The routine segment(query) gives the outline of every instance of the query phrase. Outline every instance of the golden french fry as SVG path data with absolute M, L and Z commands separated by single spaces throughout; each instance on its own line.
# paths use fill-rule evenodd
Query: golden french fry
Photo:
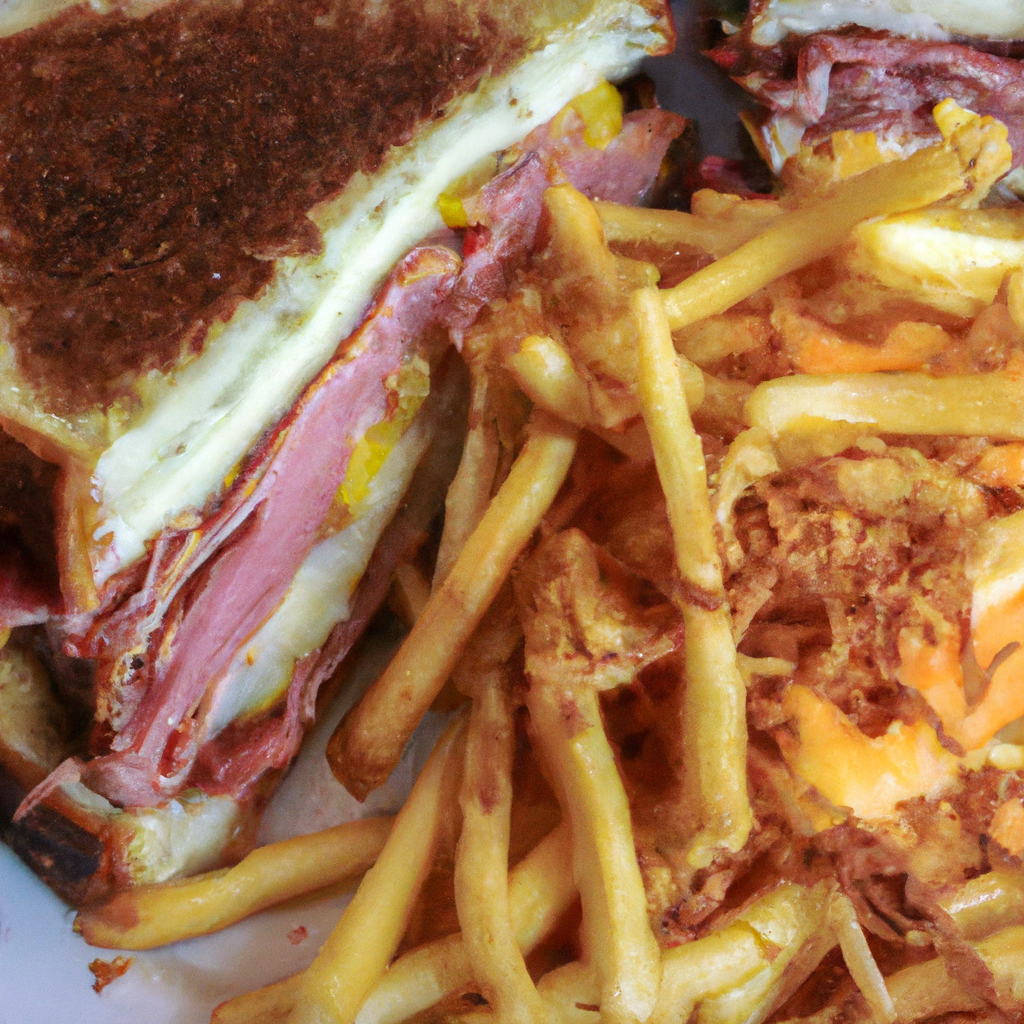
M 535 404 L 576 425 L 590 428 L 604 437 L 640 415 L 639 407 L 632 393 L 613 394 L 593 381 L 588 385 L 575 366 L 568 351 L 550 337 L 531 335 L 524 339 L 516 350 L 507 357 L 508 366 L 524 391 Z M 687 359 L 680 359 L 679 374 L 691 409 L 700 406 L 705 396 L 705 379 L 699 368 Z M 600 402 L 591 401 L 592 392 L 599 392 Z
M 671 252 L 681 246 L 691 246 L 721 257 L 756 235 L 771 220 L 773 211 L 767 209 L 761 218 L 751 218 L 747 221 L 725 221 L 709 219 L 684 212 L 625 206 L 605 201 L 598 201 L 594 203 L 608 242 L 639 242 Z
M 597 419 L 591 403 L 589 390 L 573 364 L 571 356 L 564 347 L 550 337 L 542 335 L 532 335 L 525 338 L 507 358 L 508 365 L 519 384 L 534 403 L 578 426 L 585 426 Z M 636 414 L 635 403 L 632 409 L 624 408 L 620 420 L 605 426 L 612 426 Z
M 1019 330 L 1024 330 L 1024 270 L 1015 270 L 1007 279 L 1007 304 L 1012 320 Z
M 459 933 L 428 944 L 405 954 L 394 963 L 365 1001 L 356 1018 L 356 1024 L 396 1024 L 426 1009 L 452 993 L 472 984 L 475 968 Z M 509 914 L 516 940 L 523 954 L 528 955 L 555 927 L 575 899 L 577 893 L 571 870 L 572 842 L 568 822 L 553 829 L 509 874 Z
M 774 657 L 752 657 L 738 653 L 737 661 L 741 674 L 748 683 L 754 676 L 772 677 L 792 675 L 796 668 L 797 663 Z
M 1015 926 L 1003 929 L 975 943 L 975 947 L 993 975 L 996 991 L 1014 1008 L 1019 1007 L 1024 1000 L 1024 926 Z
M 596 1024 L 600 1018 L 600 996 L 596 973 L 592 965 L 582 961 L 573 961 L 543 975 L 538 984 L 538 990 L 546 1003 L 552 1008 L 558 1020 L 565 1024 Z
M 980 1009 L 985 1005 L 984 1001 L 948 974 L 945 963 L 939 958 L 903 969 L 885 980 L 899 1018 L 902 1022 L 910 1022 L 935 1016 Z
M 768 317 L 734 312 L 699 321 L 674 336 L 674 342 L 678 350 L 699 367 L 704 368 L 732 355 L 736 355 L 767 347 L 772 338 L 772 324 Z
M 759 1024 L 801 984 L 836 943 L 825 922 L 826 906 L 829 890 L 827 883 L 820 883 L 812 888 L 792 885 L 781 886 L 745 910 L 737 918 L 755 931 L 764 948 L 765 966 L 742 984 L 731 986 L 720 995 L 705 1000 L 698 1008 L 695 1019 L 700 1024 Z
M 693 427 L 685 394 L 679 387 L 678 376 L 673 373 L 676 356 L 655 289 L 642 289 L 634 293 L 633 310 L 638 326 L 638 340 L 641 375 L 639 395 L 644 416 L 655 452 L 655 459 L 667 503 L 676 543 L 676 555 L 683 581 L 689 588 L 706 595 L 709 602 L 719 601 L 723 590 L 721 571 L 713 529 L 703 452 L 700 440 Z
M 703 318 L 722 313 L 776 279 L 820 257 L 842 242 L 859 222 L 872 217 L 883 216 L 920 208 L 950 195 L 963 187 L 963 171 L 970 159 L 944 143 L 919 150 L 905 160 L 878 165 L 836 184 L 827 194 L 777 218 L 766 230 L 708 267 L 701 269 L 675 287 L 660 292 L 673 331 Z
M 692 867 L 707 867 L 719 850 L 738 851 L 745 844 L 752 827 L 753 816 L 747 791 L 746 754 L 746 685 L 738 666 L 729 612 L 725 606 L 709 610 L 695 605 L 684 612 L 687 677 L 684 712 L 683 741 L 687 786 L 693 806 L 699 808 L 701 829 L 688 849 L 687 858 Z
M 827 914 L 828 923 L 839 944 L 847 969 L 872 1012 L 873 1020 L 892 1024 L 897 1018 L 896 1010 L 881 973 L 867 943 L 853 904 L 845 894 L 835 891 L 829 895 Z
M 641 289 L 634 293 L 632 308 L 637 321 L 640 365 L 640 398 L 672 527 L 677 563 L 686 595 L 684 606 L 687 681 L 683 714 L 683 747 L 687 786 L 693 806 L 698 810 L 700 829 L 687 854 L 693 867 L 706 867 L 720 848 L 736 852 L 746 843 L 753 821 L 746 785 L 746 686 L 738 667 L 714 530 L 701 443 L 694 429 L 678 378 L 672 371 L 676 358 L 664 310 L 654 289 Z
M 292 1010 L 302 977 L 300 972 L 281 981 L 244 994 L 222 1003 L 213 1011 L 210 1024 L 283 1024 Z
M 908 1023 L 934 1016 L 980 1009 L 986 1005 L 986 1001 L 967 987 L 959 977 L 951 976 L 943 959 L 937 958 L 903 969 L 888 977 L 886 981 L 899 1021 Z M 992 973 L 995 989 L 1017 1005 L 1024 999 L 1024 926 L 1013 926 L 1001 930 L 972 944 Z
M 934 377 L 921 373 L 797 375 L 767 381 L 757 386 L 744 407 L 747 424 L 762 427 L 775 438 L 785 433 L 805 433 L 823 420 L 860 425 L 873 432 L 932 435 L 981 436 L 1003 439 L 1024 439 L 1024 380 L 1008 370 L 988 373 Z
M 773 968 L 780 954 L 789 962 L 810 933 L 823 923 L 826 892 L 823 885 L 809 888 L 793 884 L 784 884 L 762 896 L 728 925 L 700 939 L 664 951 L 662 987 L 656 1007 L 648 1024 L 686 1024 L 698 1004 L 724 996 L 732 990 L 738 990 L 762 974 L 778 974 Z
M 425 610 L 383 674 L 342 722 L 331 741 L 332 768 L 341 782 L 360 799 L 387 779 L 421 717 L 448 678 L 462 650 L 557 493 L 569 469 L 576 446 L 576 430 L 536 409 L 531 417 L 527 442 L 474 532 L 466 542 L 447 578 L 432 594 Z
M 785 212 L 777 199 L 769 197 L 745 198 L 726 192 L 719 192 L 710 188 L 702 188 L 692 194 L 690 208 L 695 216 L 721 224 L 734 224 L 742 227 L 753 235 L 760 233 L 764 226 Z
M 254 850 L 236 866 L 194 878 L 155 885 L 139 886 L 123 891 L 105 903 L 83 909 L 76 917 L 75 928 L 89 944 L 100 947 L 136 950 L 147 949 L 219 930 L 278 902 L 343 881 L 370 868 L 388 837 L 393 819 L 377 817 L 345 823 L 320 832 L 293 838 Z
M 412 905 L 432 865 L 434 847 L 443 814 L 444 777 L 455 760 L 452 748 L 458 749 L 457 738 L 464 727 L 464 719 L 454 721 L 438 741 L 394 823 L 393 829 L 374 867 L 370 869 L 341 918 L 310 967 L 301 976 L 291 1014 L 286 1018 L 289 1024 L 319 1024 L 323 1021 L 350 1024 L 370 991 L 384 973 L 404 933 Z
M 592 279 L 597 287 L 611 293 L 616 286 L 618 277 L 615 257 L 607 247 L 601 222 L 593 203 L 570 185 L 559 185 L 545 190 L 544 203 L 551 220 L 549 249 L 560 263 L 572 269 L 573 274 Z
M 488 399 L 489 391 L 487 377 L 477 374 L 472 377 L 469 425 L 458 469 L 446 496 L 444 526 L 435 565 L 433 588 L 438 587 L 448 574 L 466 541 L 476 528 L 486 511 L 496 480 L 500 450 L 497 427 L 493 419 Z
M 512 702 L 513 673 L 506 658 L 475 673 L 460 802 L 464 817 L 457 849 L 454 878 L 455 897 L 463 943 L 495 1021 L 522 1024 L 544 1021 L 549 1014 L 528 972 L 513 929 L 509 908 L 508 881 L 509 841 L 515 732 Z M 503 656 L 521 635 L 516 618 L 499 613 L 486 616 L 480 627 L 501 633 L 490 645 Z
M 953 917 L 965 938 L 978 939 L 1007 926 L 1024 924 L 1024 872 L 1008 869 L 997 869 L 970 880 L 939 896 L 939 902 L 943 909 Z
M 648 1024 L 686 1024 L 698 1004 L 708 999 L 716 998 L 734 987 L 741 986 L 768 966 L 767 956 L 776 952 L 775 945 L 766 946 L 760 935 L 746 923 L 737 922 L 702 938 L 665 951 L 663 955 L 663 974 L 661 994 Z
M 564 809 L 572 824 L 574 869 L 583 904 L 584 928 L 599 981 L 602 1020 L 615 1024 L 646 1021 L 654 1005 L 660 981 L 660 953 L 648 922 L 646 896 L 637 860 L 627 797 L 602 723 L 597 690 L 589 686 L 563 687 L 557 679 L 532 678 L 526 701 L 546 762 L 550 765 Z

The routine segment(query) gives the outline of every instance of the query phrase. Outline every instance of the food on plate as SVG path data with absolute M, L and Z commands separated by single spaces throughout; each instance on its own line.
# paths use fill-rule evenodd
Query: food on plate
M 1019 168 L 1024 159 L 1024 128 L 1018 96 L 1024 74 L 1019 45 L 1024 38 L 1024 9 L 1018 1 L 982 0 L 954 3 L 943 0 L 855 0 L 827 4 L 814 0 L 753 0 L 748 4 L 716 3 L 727 34 L 710 54 L 736 80 L 766 105 L 763 112 L 745 116 L 759 149 L 777 173 L 802 144 L 813 145 L 832 139 L 845 146 L 847 132 L 873 132 L 885 150 L 904 151 L 929 144 L 939 137 L 930 110 L 943 99 L 952 98 L 963 107 L 999 118 L 1007 127 L 1016 159 L 1006 187 L 1019 188 Z
M 3 158 L 0 173 L 0 277 L 5 465 L 31 485 L 5 525 L 0 627 L 45 626 L 10 648 L 14 664 L 27 643 L 41 648 L 79 734 L 14 775 L 24 793 L 9 840 L 64 896 L 78 903 L 108 889 L 202 870 L 244 852 L 260 809 L 311 719 L 317 694 L 388 591 L 392 570 L 421 544 L 454 469 L 464 411 L 464 372 L 445 351 L 517 256 L 496 237 L 461 256 L 441 216 L 497 172 L 543 179 L 557 156 L 582 189 L 599 196 L 604 165 L 629 165 L 604 197 L 635 200 L 649 187 L 683 119 L 653 108 L 628 111 L 606 77 L 626 76 L 645 54 L 670 48 L 673 28 L 664 4 L 626 0 L 520 4 L 252 2 L 230 5 L 173 0 L 144 8 L 5 4 L 0 41 Z M 533 141 L 500 169 L 496 155 L 529 135 Z M 541 128 L 571 100 L 558 132 Z
M 866 137 L 855 149 L 804 146 L 792 159 L 777 199 L 696 191 L 688 214 L 591 201 L 569 183 L 546 183 L 524 259 L 461 335 L 473 416 L 454 481 L 431 590 L 389 668 L 341 723 L 328 752 L 335 773 L 362 794 L 383 780 L 414 720 L 448 682 L 462 701 L 339 924 L 308 969 L 218 1006 L 213 1021 L 391 1023 L 407 1020 L 673 1022 L 1012 1020 L 1024 1009 L 1024 687 L 1021 680 L 1024 586 L 1024 274 L 1008 244 L 986 268 L 999 281 L 990 295 L 970 271 L 940 280 L 876 238 L 914 216 L 964 237 L 1024 238 L 1023 211 L 995 188 L 1013 164 L 1005 126 L 944 101 L 934 113 L 941 141 L 895 158 Z M 79 914 L 81 932 L 129 948 L 150 895 L 134 890 Z M 507 207 L 487 224 L 493 234 L 523 230 L 519 208 Z M 477 225 L 478 195 L 465 197 L 466 224 Z
M 375 862 L 391 829 L 392 818 L 376 817 L 347 822 L 329 829 L 258 847 L 234 866 L 165 885 L 138 885 L 116 895 L 102 906 L 101 913 L 84 913 L 78 918 L 76 928 L 90 945 L 114 948 L 127 945 L 135 949 L 151 948 L 221 929 L 278 902 L 359 876 Z

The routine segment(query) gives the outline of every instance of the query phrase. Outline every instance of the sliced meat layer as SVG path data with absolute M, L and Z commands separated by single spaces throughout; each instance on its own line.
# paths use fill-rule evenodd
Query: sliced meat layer
M 749 44 L 745 33 L 732 37 L 710 54 L 729 74 L 769 108 L 769 119 L 761 129 L 765 144 L 776 163 L 802 143 L 814 145 L 839 130 L 874 131 L 882 144 L 912 150 L 937 141 L 940 136 L 930 112 L 941 100 L 950 97 L 967 110 L 996 117 L 1007 126 L 1016 167 L 1024 163 L 1024 65 L 1020 60 L 992 55 L 964 45 L 896 37 L 885 33 L 852 30 L 787 40 L 772 49 Z

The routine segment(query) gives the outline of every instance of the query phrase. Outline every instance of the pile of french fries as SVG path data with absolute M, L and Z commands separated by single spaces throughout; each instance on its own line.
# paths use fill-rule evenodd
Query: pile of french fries
M 235 867 L 191 880 L 134 889 L 80 913 L 76 927 L 90 944 L 139 950 L 221 928 L 274 903 L 363 874 L 347 910 L 307 971 L 219 1006 L 213 1021 L 391 1024 L 415 1018 L 464 1021 L 751 1024 L 767 1019 L 914 1021 L 954 1014 L 999 1021 L 1024 1009 L 1024 784 L 1024 749 L 995 734 L 1024 713 L 1021 697 L 978 692 L 946 718 L 936 688 L 919 690 L 938 716 L 869 737 L 817 692 L 798 651 L 757 652 L 746 641 L 753 614 L 733 605 L 730 587 L 748 558 L 735 510 L 760 480 L 850 450 L 876 456 L 888 438 L 980 438 L 972 487 L 1024 488 L 1024 363 L 1024 271 L 1005 256 L 994 296 L 922 279 L 894 285 L 872 261 L 871 230 L 923 210 L 938 211 L 966 234 L 1011 158 L 1003 126 L 945 103 L 935 113 L 945 141 L 898 160 L 848 133 L 798 160 L 779 199 L 697 194 L 691 214 L 595 204 L 565 184 L 548 190 L 542 241 L 509 295 L 486 310 L 463 344 L 472 385 L 470 425 L 431 579 L 412 564 L 399 577 L 416 620 L 389 667 L 342 723 L 328 748 L 334 772 L 360 798 L 387 779 L 423 714 L 439 700 L 458 708 L 396 818 L 361 821 L 256 850 Z M 949 815 L 944 799 L 973 771 L 1001 772 L 1003 802 L 973 841 L 991 851 L 982 867 L 933 885 L 929 912 L 911 924 L 885 923 L 841 858 L 811 857 L 824 836 L 916 836 L 904 800 Z M 807 730 L 818 720 L 845 741 L 834 757 L 930 750 L 939 774 L 928 792 L 908 790 L 875 816 L 842 803 Z M 921 311 L 938 294 L 935 316 L 900 320 L 881 340 L 844 337 L 806 298 L 820 269 L 852 308 L 898 299 Z M 756 730 L 748 720 L 749 695 L 767 678 L 789 720 Z M 1005 360 L 986 370 L 971 339 L 998 319 Z M 666 288 L 661 273 L 683 256 L 693 270 Z M 906 865 L 881 863 L 874 877 L 905 877 Z M 926 746 L 923 734 L 941 720 L 944 742 Z M 914 650 L 939 651 L 933 629 Z M 458 927 L 439 906 L 454 901 Z

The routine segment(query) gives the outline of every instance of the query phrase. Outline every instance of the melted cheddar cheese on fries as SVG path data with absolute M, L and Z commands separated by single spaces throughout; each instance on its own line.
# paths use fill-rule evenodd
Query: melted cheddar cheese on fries
M 394 821 L 374 819 L 257 850 L 235 867 L 200 879 L 132 890 L 80 913 L 77 927 L 91 944 L 136 950 L 219 927 L 272 903 L 368 871 L 336 928 L 307 971 L 218 1007 L 214 1021 L 394 1024 L 401 1020 L 650 1024 L 1017 1019 L 1024 1007 L 1024 206 L 997 206 L 990 190 L 1011 165 L 1004 126 L 944 102 L 934 113 L 944 141 L 895 160 L 870 136 L 845 132 L 789 161 L 779 198 L 695 193 L 691 214 L 592 202 L 567 183 L 547 188 L 536 244 L 502 297 L 488 304 L 461 340 L 471 380 L 471 420 L 434 568 L 410 563 L 398 579 L 416 621 L 388 669 L 342 722 L 328 749 L 335 775 L 360 797 L 386 780 L 423 713 L 438 701 L 459 709 Z M 445 199 L 450 222 L 474 225 L 474 196 Z

